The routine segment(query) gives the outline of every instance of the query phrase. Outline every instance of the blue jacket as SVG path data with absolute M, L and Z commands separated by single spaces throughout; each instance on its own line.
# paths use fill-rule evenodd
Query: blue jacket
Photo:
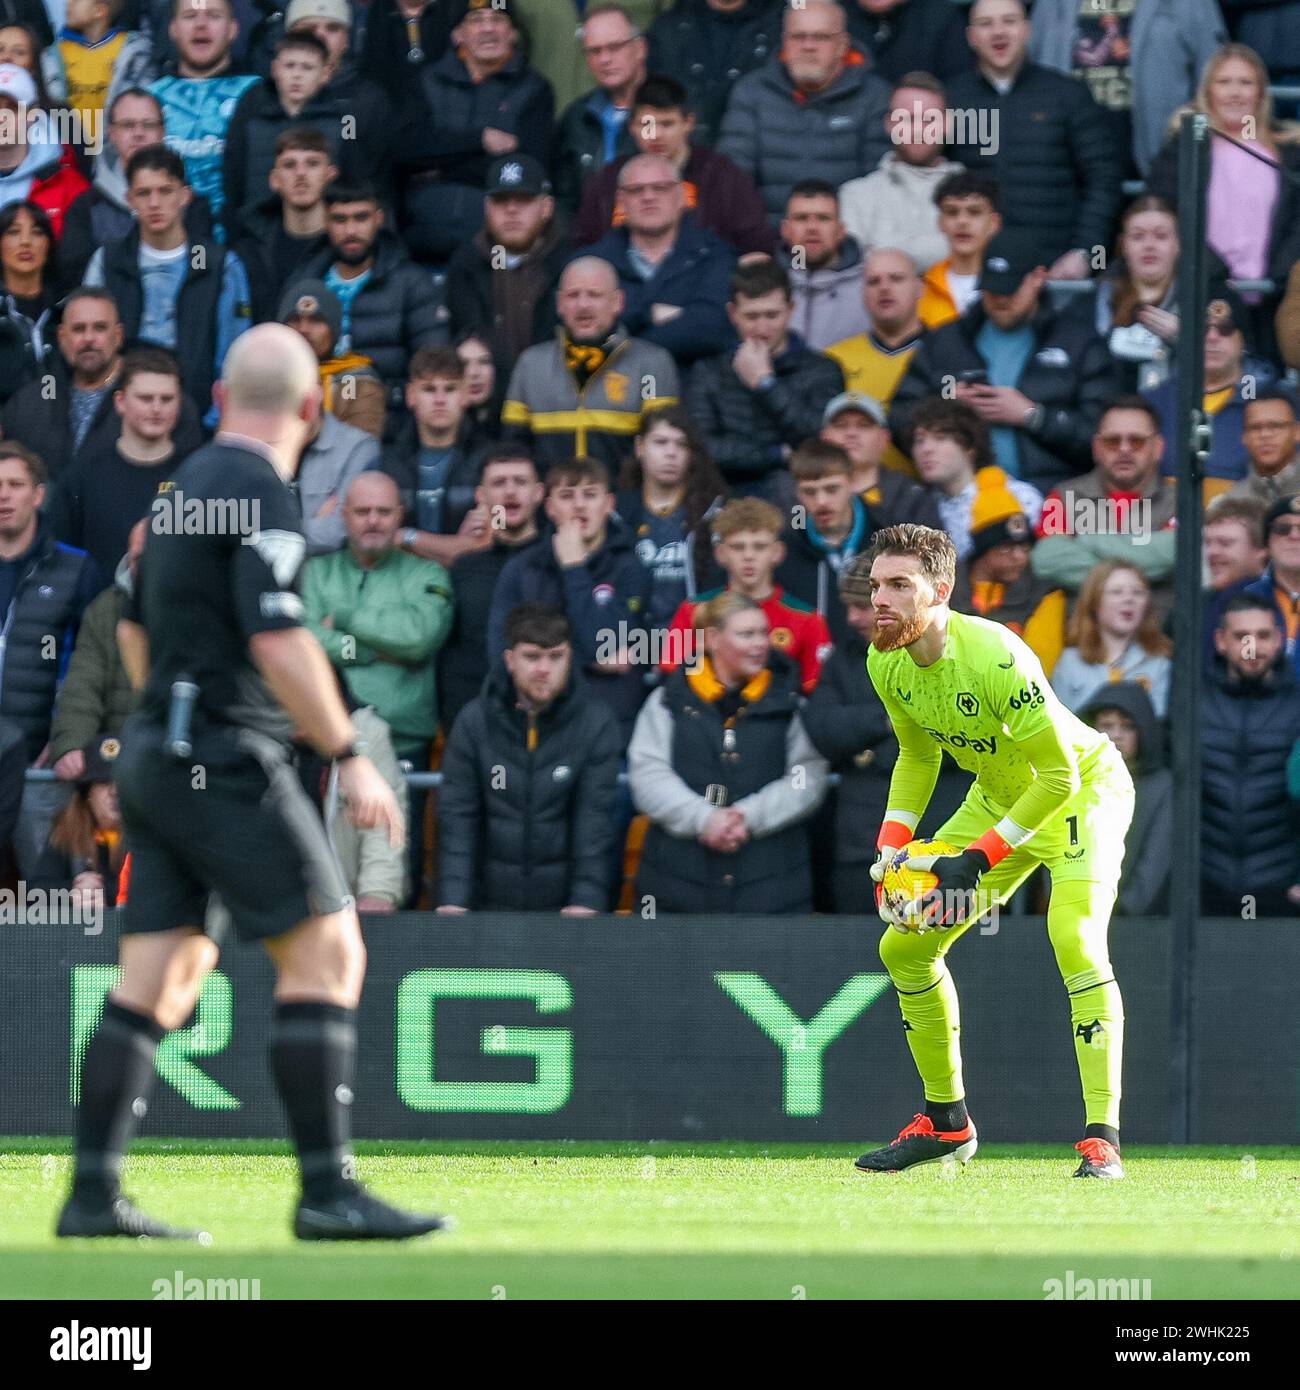
M 207 198 L 218 227 L 217 240 L 224 241 L 224 233 L 220 228 L 224 203 L 223 168 L 226 135 L 239 98 L 259 80 L 255 75 L 229 72 L 211 78 L 193 79 L 171 74 L 158 79 L 148 88 L 162 106 L 166 130 L 165 142 L 184 159 L 187 178 L 195 193 Z
M 683 219 L 676 242 L 649 280 L 642 280 L 633 268 L 629 253 L 629 234 L 625 228 L 615 228 L 580 254 L 600 257 L 615 267 L 627 301 L 621 320 L 630 335 L 667 350 L 680 366 L 729 350 L 737 339 L 726 312 L 731 278 L 737 262 L 736 252 L 716 234 L 697 225 L 688 213 Z M 654 325 L 650 309 L 655 303 L 681 306 L 685 312 L 668 323 Z
M 1248 357 L 1243 360 L 1242 374 L 1229 401 L 1213 418 L 1211 448 L 1205 470 L 1206 476 L 1237 481 L 1247 476 L 1249 461 L 1242 434 L 1246 401 L 1241 384 L 1250 379 L 1254 393 L 1276 381 L 1278 372 L 1270 363 L 1262 359 Z M 1183 450 L 1179 442 L 1183 435 L 1177 424 L 1178 379 L 1175 371 L 1156 387 L 1144 393 L 1159 415 L 1168 458 L 1172 460 L 1176 477 L 1184 473 Z

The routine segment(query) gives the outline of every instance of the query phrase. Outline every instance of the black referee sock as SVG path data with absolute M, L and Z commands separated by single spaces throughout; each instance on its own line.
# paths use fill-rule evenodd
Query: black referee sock
M 925 1112 L 937 1131 L 945 1133 L 953 1133 L 964 1129 L 968 1122 L 968 1116 L 964 1100 L 948 1103 L 933 1102 L 926 1100 Z
M 167 1030 L 149 1017 L 108 999 L 104 1005 L 102 1020 L 87 1048 L 81 1072 L 81 1101 L 78 1112 L 73 1197 L 91 1203 L 111 1200 L 120 1194 L 120 1174 L 125 1152 L 146 1109 L 155 1082 L 154 1060 L 158 1044 Z
M 300 1162 L 304 1197 L 323 1201 L 355 1188 L 355 1162 L 352 1154 L 350 1115 L 356 1051 L 356 1010 L 324 1002 L 283 1002 L 276 1005 L 270 1053 L 275 1082 L 287 1115 Z

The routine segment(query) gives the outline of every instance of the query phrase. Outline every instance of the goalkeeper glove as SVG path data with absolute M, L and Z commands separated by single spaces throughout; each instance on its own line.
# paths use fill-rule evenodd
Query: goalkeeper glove
M 882 847 L 879 852 L 877 859 L 870 869 L 870 875 L 874 882 L 876 904 L 878 915 L 882 921 L 900 931 L 909 931 L 907 923 L 893 911 L 884 895 L 883 878 L 890 861 L 899 851 L 894 847 Z
M 989 856 L 980 849 L 970 847 L 955 855 L 940 856 L 924 855 L 909 857 L 909 868 L 932 873 L 939 879 L 937 885 L 907 909 L 908 920 L 920 918 L 929 926 L 945 929 L 966 921 L 974 912 L 977 887 L 982 877 L 991 867 Z
M 878 914 L 883 922 L 900 930 L 907 930 L 906 924 L 889 907 L 884 897 L 882 880 L 889 861 L 895 853 L 912 841 L 913 829 L 899 820 L 887 818 L 882 822 L 877 839 L 878 858 L 869 872 L 875 883 L 875 898 Z

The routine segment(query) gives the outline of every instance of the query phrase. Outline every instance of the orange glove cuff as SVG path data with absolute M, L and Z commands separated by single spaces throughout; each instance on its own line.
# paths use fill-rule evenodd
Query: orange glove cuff
M 995 829 L 991 828 L 967 848 L 980 850 L 988 859 L 990 867 L 995 866 L 1012 852 L 1013 847 Z

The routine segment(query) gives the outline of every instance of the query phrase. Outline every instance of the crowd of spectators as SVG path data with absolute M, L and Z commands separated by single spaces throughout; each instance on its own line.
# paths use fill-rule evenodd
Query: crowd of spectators
M 738 912 L 867 911 L 874 840 L 897 747 L 863 663 L 873 621 L 863 557 L 879 529 L 905 521 L 943 527 L 959 550 L 953 608 L 1005 623 L 1030 643 L 1064 703 L 1116 741 L 1139 788 L 1119 911 L 1163 911 L 1170 877 L 1170 737 L 1202 740 L 1206 908 L 1300 913 L 1300 212 L 1300 129 L 1287 83 L 1300 79 L 1300 0 L 368 0 L 27 0 L 0 16 L 0 826 L 14 875 L 112 901 L 125 859 L 110 774 L 134 691 L 113 640 L 150 526 L 183 524 L 174 472 L 218 424 L 211 391 L 231 342 L 252 323 L 278 319 L 302 335 L 318 357 L 325 408 L 294 482 L 308 545 L 302 600 L 374 758 L 401 793 L 413 830 L 405 853 L 334 818 L 335 842 L 362 909 Z M 1204 409 L 1212 428 L 1204 483 L 1203 727 L 1170 730 L 1176 500 L 1185 449 L 1177 424 L 1178 119 L 1187 110 L 1211 121 Z M 967 777 L 946 763 L 923 831 L 957 806 Z M 304 754 L 305 785 L 327 780 Z M 437 770 L 436 791 L 404 778 Z

